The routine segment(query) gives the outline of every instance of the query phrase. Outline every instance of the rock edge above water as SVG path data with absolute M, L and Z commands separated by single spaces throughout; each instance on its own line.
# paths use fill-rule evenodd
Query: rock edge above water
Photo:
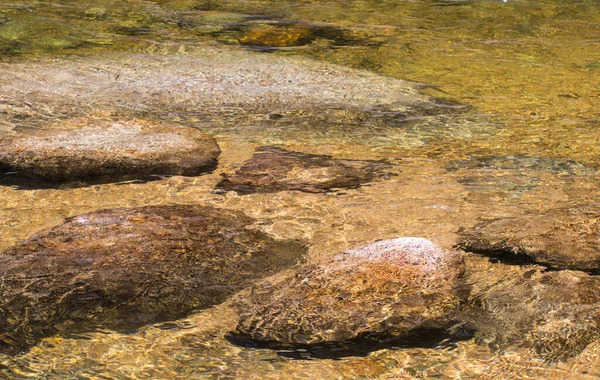
M 465 269 L 461 255 L 457 252 L 445 250 L 425 239 L 419 238 L 400 238 L 392 240 L 379 241 L 339 254 L 328 260 L 304 266 L 294 271 L 281 274 L 259 283 L 237 296 L 231 303 L 241 315 L 235 333 L 249 340 L 287 345 L 307 345 L 348 341 L 359 338 L 398 338 L 405 337 L 418 330 L 429 330 L 436 331 L 448 327 L 461 301 L 459 278 Z
M 463 250 L 494 256 L 507 260 L 523 257 L 537 263 L 559 269 L 574 269 L 592 272 L 600 272 L 600 204 L 596 203 L 569 207 L 552 209 L 542 212 L 483 221 L 473 227 L 460 229 L 461 238 L 458 245 Z
M 140 120 L 115 121 L 95 119 L 68 120 L 63 125 L 28 131 L 0 140 L 0 169 L 5 172 L 12 172 L 16 176 L 40 179 L 54 182 L 103 179 L 113 181 L 128 179 L 140 179 L 153 175 L 184 175 L 193 176 L 212 170 L 216 165 L 220 150 L 215 140 L 197 129 L 170 124 L 158 124 Z

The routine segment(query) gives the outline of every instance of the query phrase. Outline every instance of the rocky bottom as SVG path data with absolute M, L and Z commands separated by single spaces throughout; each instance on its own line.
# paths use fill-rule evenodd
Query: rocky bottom
M 547 200 L 545 210 L 528 203 L 481 208 L 456 200 L 498 195 L 498 189 L 464 188 L 450 172 L 435 165 L 399 160 L 400 174 L 340 193 L 313 193 L 287 189 L 238 195 L 233 192 L 214 193 L 219 173 L 196 177 L 174 177 L 144 184 L 112 184 L 62 190 L 66 195 L 98 193 L 98 204 L 134 204 L 142 187 L 166 202 L 167 189 L 178 189 L 178 201 L 194 204 L 113 209 L 76 215 L 60 225 L 16 242 L 3 253 L 3 300 L 13 317 L 5 319 L 0 336 L 5 354 L 0 354 L 0 374 L 10 379 L 30 376 L 134 378 L 200 378 L 216 375 L 225 377 L 276 378 L 283 372 L 298 378 L 397 378 L 469 376 L 479 378 L 509 377 L 580 378 L 596 375 L 600 319 L 599 279 L 591 261 L 578 261 L 577 243 L 590 250 L 597 234 L 595 204 L 563 206 L 549 198 L 548 186 L 567 194 L 574 189 L 564 177 L 539 171 L 538 176 L 553 179 L 530 193 Z M 228 168 L 243 161 L 225 138 L 223 162 Z M 271 252 L 284 261 L 278 263 L 263 255 L 257 262 L 243 256 L 249 246 L 257 252 Z M 499 249 L 476 249 L 469 241 L 486 241 L 503 241 Z M 581 268 L 540 259 L 561 253 Z M 176 279 L 193 292 L 162 286 Z M 216 292 L 208 302 L 203 299 L 207 282 Z M 539 240 L 538 251 L 530 251 L 530 235 Z M 24 269 L 34 261 L 37 275 Z M 20 285 L 27 283 L 29 292 L 19 292 Z M 57 277 L 50 275 L 60 268 L 67 269 Z M 102 281 L 119 275 L 119 281 Z M 204 247 L 201 256 L 191 254 Z M 427 236 L 405 239 L 399 236 Z M 310 241 L 308 253 L 303 243 Z
M 362 378 L 402 379 L 466 376 L 488 379 L 504 376 L 508 378 L 521 378 L 592 379 L 599 375 L 596 362 L 600 347 L 596 342 L 582 345 L 576 355 L 543 357 L 535 347 L 508 344 L 501 349 L 478 337 L 474 339 L 452 339 L 448 341 L 432 341 L 434 346 L 411 344 L 410 340 L 395 345 L 379 346 L 374 344 L 367 350 L 364 345 L 323 345 L 309 349 L 304 347 L 272 349 L 259 346 L 241 346 L 232 344 L 228 333 L 234 329 L 238 319 L 236 310 L 226 303 L 177 321 L 144 327 L 136 334 L 121 334 L 108 331 L 90 332 L 75 338 L 47 338 L 25 355 L 11 358 L 5 357 L 2 362 L 2 373 L 12 379 L 43 374 L 72 378 L 102 375 L 117 378 L 200 378 L 214 375 L 218 369 L 218 376 L 277 379 L 282 373 L 291 374 L 297 378 L 337 378 L 341 377 Z M 467 276 L 487 270 L 507 277 L 523 275 L 544 276 L 543 268 L 535 267 L 522 268 L 490 261 L 477 255 L 467 255 L 466 260 Z M 489 286 L 489 281 L 471 278 L 480 287 Z M 544 344 L 544 338 L 531 336 L 524 339 Z M 572 348 L 567 344 L 559 344 L 555 353 Z M 521 312 L 514 311 L 513 321 L 522 317 Z
M 201 50 L 198 57 L 123 56 L 99 66 L 95 59 L 4 65 L 3 141 L 38 131 L 42 125 L 89 117 L 82 110 L 93 109 L 101 119 L 167 121 L 205 131 L 221 150 L 214 168 L 156 173 L 169 176 L 147 183 L 119 182 L 114 171 L 101 183 L 26 189 L 0 182 L 0 195 L 5 201 L 0 227 L 1 270 L 0 377 L 109 378 L 408 378 L 584 378 L 599 375 L 598 266 L 597 169 L 592 165 L 543 157 L 491 156 L 490 133 L 502 132 L 497 124 L 479 125 L 475 116 L 465 128 L 460 118 L 417 90 L 415 85 L 368 73 L 288 58 L 251 57 L 241 52 L 223 52 L 221 57 Z M 47 163 L 28 153 L 20 170 L 35 172 Z M 137 138 L 116 147 L 126 156 Z M 92 142 L 76 138 L 73 149 L 85 148 Z M 196 76 L 198 62 L 204 62 L 207 77 Z M 34 96 L 32 100 L 14 88 L 27 88 Z M 20 163 L 24 151 L 18 148 L 13 158 Z M 126 176 L 155 174 L 153 168 Z M 302 97 L 291 110 L 287 100 Z M 96 175 L 96 163 L 84 170 Z M 355 94 L 346 100 L 338 94 Z
M 402 175 L 338 195 L 287 191 L 239 196 L 232 193 L 210 194 L 219 175 L 201 177 L 194 182 L 178 177 L 146 184 L 111 185 L 110 190 L 123 195 L 122 202 L 130 202 L 140 186 L 160 192 L 161 184 L 180 189 L 186 202 L 202 199 L 218 208 L 203 208 L 199 206 L 174 207 L 171 216 L 163 212 L 137 216 L 116 210 L 95 214 L 113 217 L 111 223 L 123 230 L 123 242 L 138 258 L 143 256 L 143 245 L 136 249 L 138 239 L 126 240 L 130 233 L 148 223 L 171 224 L 168 234 L 157 232 L 164 240 L 163 247 L 186 248 L 185 228 L 205 228 L 192 215 L 200 210 L 213 214 L 217 232 L 243 227 L 257 249 L 269 239 L 311 240 L 307 263 L 278 273 L 253 273 L 264 278 L 229 298 L 235 287 L 206 310 L 190 310 L 186 317 L 172 315 L 163 322 L 118 332 L 109 324 L 82 324 L 82 315 L 58 322 L 57 335 L 33 334 L 36 339 L 20 355 L 0 356 L 0 374 L 11 379 L 28 376 L 142 378 L 199 378 L 216 375 L 225 377 L 274 378 L 284 372 L 298 378 L 400 378 L 469 376 L 479 378 L 509 377 L 582 378 L 597 375 L 599 320 L 598 277 L 586 266 L 584 271 L 547 266 L 524 256 L 465 251 L 466 230 L 482 233 L 481 215 L 500 220 L 525 217 L 523 210 L 532 206 L 487 208 L 483 210 L 453 203 L 465 189 L 451 186 L 452 176 L 434 166 L 424 169 L 422 164 L 402 163 Z M 33 251 L 40 242 L 54 249 L 87 242 L 64 237 L 52 243 L 44 233 L 15 246 Z M 424 244 L 408 244 L 425 256 L 403 256 L 392 252 L 404 246 L 399 236 L 418 236 L 419 230 L 427 234 L 437 245 L 422 239 L 405 240 Z M 580 229 L 592 219 L 591 207 L 570 207 L 569 222 Z M 381 249 L 410 267 L 410 272 L 396 267 L 374 248 Z M 553 229 L 552 241 L 568 240 L 572 228 Z M 76 217 L 53 230 L 68 232 L 71 224 L 84 220 Z M 5 344 L 20 336 L 4 331 L 1 335 Z M 79 227 L 81 236 L 90 236 L 91 223 Z M 549 207 L 549 215 L 560 215 L 564 207 Z M 163 276 L 176 267 L 153 268 Z M 591 228 L 579 240 L 596 236 Z M 439 176 L 445 179 L 438 191 L 434 191 Z M 222 273 L 220 282 L 238 276 Z M 293 215 L 280 208 L 280 204 L 290 205 Z M 226 162 L 231 162 L 230 151 L 225 143 Z M 86 313 L 93 318 L 99 310 L 92 308 Z M 382 236 L 389 240 L 366 245 Z M 178 303 L 177 295 L 162 298 Z M 93 187 L 68 190 L 90 192 Z M 545 212 L 530 213 L 534 220 Z M 377 230 L 366 229 L 368 225 L 382 226 Z M 414 218 L 430 215 L 416 224 Z M 104 316 L 116 315 L 118 307 Z M 179 273 L 191 270 L 183 265 Z M 414 294 L 409 286 L 419 286 Z M 180 236 L 179 242 L 167 236 Z M 352 242 L 341 239 L 352 235 Z M 193 244 L 208 244 L 199 239 Z M 165 289 L 149 290 L 158 294 Z M 416 280 L 402 283 L 407 277 Z

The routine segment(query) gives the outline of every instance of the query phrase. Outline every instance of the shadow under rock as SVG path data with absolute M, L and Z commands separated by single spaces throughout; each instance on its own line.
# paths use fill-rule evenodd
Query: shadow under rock
M 143 184 L 175 176 L 178 174 L 166 175 L 161 175 L 157 174 L 151 175 L 134 175 L 136 174 L 126 175 L 104 176 L 93 178 L 88 178 L 76 179 L 65 181 L 54 181 L 38 178 L 33 178 L 20 175 L 17 173 L 5 173 L 0 175 L 0 186 L 10 187 L 16 190 L 33 190 L 56 189 L 73 189 L 105 184 L 127 185 L 132 184 Z M 189 176 L 199 176 L 213 173 L 216 169 L 219 163 L 215 163 L 204 167 L 198 173 L 186 173 L 180 175 Z
M 231 332 L 225 336 L 226 340 L 235 345 L 247 348 L 276 350 L 277 355 L 296 360 L 329 359 L 336 360 L 353 356 L 364 357 L 373 352 L 385 349 L 420 348 L 436 349 L 453 347 L 457 342 L 471 339 L 475 334 L 475 327 L 467 322 L 458 322 L 448 329 L 421 329 L 413 331 L 410 336 L 406 336 L 401 338 L 388 336 L 380 334 L 366 334 L 344 342 L 329 342 L 314 344 L 286 344 L 278 342 L 259 342 L 252 340 L 250 336 L 237 332 Z

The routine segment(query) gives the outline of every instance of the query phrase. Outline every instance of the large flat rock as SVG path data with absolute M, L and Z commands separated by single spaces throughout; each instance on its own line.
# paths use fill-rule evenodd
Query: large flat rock
M 430 97 L 419 93 L 417 84 L 304 58 L 267 55 L 224 48 L 189 48 L 186 56 L 166 56 L 147 54 L 112 53 L 104 57 L 83 57 L 64 59 L 41 59 L 37 61 L 0 63 L 0 112 L 0 124 L 19 126 L 35 125 L 41 119 L 60 119 L 68 115 L 83 115 L 93 112 L 109 112 L 122 114 L 193 115 L 201 119 L 217 123 L 236 114 L 243 116 L 256 114 L 285 113 L 299 110 L 309 113 L 330 109 L 378 110 L 412 114 L 421 114 L 440 109 Z
M 27 240 L 6 250 L 0 257 L 0 343 L 4 340 L 13 350 L 59 330 L 68 331 L 87 322 L 110 328 L 125 330 L 153 322 L 178 318 L 192 311 L 222 302 L 230 295 L 257 280 L 303 260 L 306 249 L 300 242 L 276 240 L 252 227 L 254 220 L 241 213 L 208 207 L 182 206 L 154 206 L 99 211 L 70 218 L 57 227 L 38 233 Z
M 31 130 L 0 140 L 0 169 L 15 175 L 54 181 L 61 181 L 91 179 L 104 179 L 113 180 L 136 178 L 152 175 L 197 175 L 215 168 L 220 150 L 215 140 L 197 129 L 170 124 L 158 124 L 140 120 L 130 120 L 118 121 L 81 118 L 41 129 Z
M 223 46 L 200 47 L 183 44 L 180 51 L 170 51 L 177 46 L 165 45 L 170 54 L 109 52 L 100 57 L 39 58 L 25 61 L 0 62 L 0 136 L 43 126 L 51 122 L 61 122 L 67 118 L 111 115 L 115 119 L 138 118 L 173 121 L 195 126 L 223 141 L 231 139 L 265 145 L 293 142 L 312 144 L 353 144 L 410 149 L 436 143 L 441 139 L 472 139 L 497 133 L 498 126 L 462 115 L 463 106 L 446 104 L 421 92 L 425 85 L 314 60 L 298 55 L 264 54 Z

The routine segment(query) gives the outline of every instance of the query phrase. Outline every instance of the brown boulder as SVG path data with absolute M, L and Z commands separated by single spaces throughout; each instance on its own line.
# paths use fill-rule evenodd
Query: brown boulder
M 541 213 L 531 213 L 523 215 L 484 221 L 469 229 L 461 229 L 461 239 L 458 246 L 463 250 L 495 256 L 506 259 L 524 256 L 537 263 L 561 269 L 576 269 L 594 272 L 600 270 L 600 204 L 590 204 L 573 207 L 558 208 Z
M 6 250 L 0 257 L 0 335 L 17 345 L 55 333 L 61 323 L 88 322 L 115 329 L 126 330 L 153 322 L 181 317 L 193 310 L 207 307 L 221 302 L 235 292 L 247 286 L 253 281 L 273 274 L 302 260 L 307 248 L 298 241 L 280 241 L 252 228 L 253 220 L 241 213 L 208 207 L 178 205 L 103 210 L 70 218 L 57 227 L 38 233 L 27 240 Z
M 540 266 L 520 266 L 492 263 L 483 258 L 468 258 L 466 276 L 472 286 L 472 293 L 459 318 L 469 322 L 477 331 L 475 337 L 477 342 L 502 350 L 510 350 L 516 347 L 529 349 L 531 354 L 548 361 L 563 360 L 577 355 L 590 343 L 600 338 L 600 278 L 578 271 L 565 270 L 559 271 L 545 271 Z
M 379 178 L 385 178 L 396 174 L 388 171 L 394 166 L 380 161 L 350 160 L 334 159 L 330 156 L 309 154 L 290 151 L 275 147 L 268 146 L 259 148 L 251 159 L 243 164 L 233 175 L 222 174 L 223 180 L 217 184 L 216 190 L 235 191 L 240 194 L 276 192 L 286 190 L 296 190 L 313 193 L 326 192 L 336 188 L 355 188 L 365 183 L 374 181 Z
M 172 124 L 158 124 L 140 120 L 113 121 L 97 119 L 70 120 L 58 128 L 53 126 L 29 131 L 0 140 L 0 168 L 5 172 L 11 172 L 18 176 L 55 181 L 102 179 L 114 180 L 138 178 L 153 175 L 197 175 L 215 168 L 220 151 L 216 141 L 199 130 Z
M 271 342 L 284 345 L 306 345 L 374 338 L 399 338 L 409 336 L 413 331 L 436 330 L 447 328 L 461 301 L 459 294 L 459 278 L 465 268 L 460 254 L 445 250 L 423 238 L 400 238 L 392 240 L 379 241 L 338 254 L 325 261 L 304 266 L 290 273 L 284 273 L 259 283 L 235 298 L 232 302 L 240 314 L 236 334 L 251 340 L 261 342 Z

